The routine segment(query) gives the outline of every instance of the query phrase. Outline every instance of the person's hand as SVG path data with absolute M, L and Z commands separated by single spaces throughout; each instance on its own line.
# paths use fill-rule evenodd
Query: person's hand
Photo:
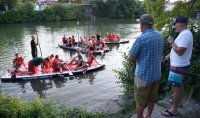
M 170 56 L 168 54 L 167 56 L 163 56 L 162 59 L 163 63 L 164 62 L 168 60 L 169 60 Z
M 169 35 L 168 39 L 167 39 L 169 44 L 172 44 L 174 42 L 174 38 L 170 36 Z

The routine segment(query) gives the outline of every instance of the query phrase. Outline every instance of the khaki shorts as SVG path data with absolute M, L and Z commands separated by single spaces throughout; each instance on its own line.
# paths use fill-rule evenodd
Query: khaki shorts
M 141 106 L 145 107 L 146 106 L 148 102 L 153 103 L 155 103 L 157 99 L 159 85 L 159 81 L 157 81 L 151 84 L 148 84 L 144 86 L 137 87 L 136 82 L 134 85 L 134 97 L 136 102 L 136 106 Z

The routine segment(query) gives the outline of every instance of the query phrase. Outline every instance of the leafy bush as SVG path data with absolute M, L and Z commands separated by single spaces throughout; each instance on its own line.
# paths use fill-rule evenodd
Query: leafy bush
M 32 101 L 28 102 L 24 102 L 19 98 L 17 98 L 9 96 L 4 96 L 1 92 L 0 94 L 0 113 L 2 118 L 38 118 L 36 117 L 45 118 L 53 118 L 57 117 L 64 118 L 95 118 L 106 117 L 106 114 L 103 114 L 105 115 L 95 112 L 88 112 L 85 110 L 67 108 L 67 106 L 54 103 L 50 100 L 46 101 L 43 100 L 38 98 Z
M 96 15 L 99 17 L 117 18 L 131 18 L 135 17 L 136 13 L 137 15 L 140 13 L 137 13 L 142 11 L 137 11 L 137 7 L 138 8 L 142 9 L 138 6 L 140 6 L 138 1 L 132 0 L 107 0 L 106 2 L 102 1 L 97 1 L 95 2 L 96 8 Z
M 128 57 L 126 53 L 124 53 L 123 55 L 124 61 L 123 59 L 122 66 L 124 66 L 120 69 L 116 70 L 113 71 L 116 73 L 116 77 L 120 80 L 118 81 L 117 82 L 117 83 L 121 83 L 124 91 L 124 93 L 133 93 L 134 83 L 134 79 L 135 67 L 135 63 L 131 62 L 128 61 L 127 58 Z
M 70 6 L 59 4 L 55 4 L 47 7 L 42 11 L 35 11 L 34 8 L 33 4 L 29 2 L 25 2 L 25 3 L 18 4 L 15 9 L 10 10 L 4 13 L 0 14 L 0 23 L 12 23 L 21 22 L 46 21 L 60 21 L 73 20 L 77 20 L 84 19 L 84 11 L 83 6 L 77 5 Z
M 191 63 L 188 76 L 187 79 L 186 78 L 184 82 L 185 88 L 188 91 L 190 91 L 192 87 L 194 90 L 194 92 L 192 92 L 196 94 L 193 94 L 193 97 L 199 100 L 200 100 L 200 72 L 199 74 L 200 66 L 200 47 L 199 49 L 200 45 L 200 23 L 194 23 L 192 24 L 191 24 L 190 28 L 193 34 L 193 50 L 192 54 Z

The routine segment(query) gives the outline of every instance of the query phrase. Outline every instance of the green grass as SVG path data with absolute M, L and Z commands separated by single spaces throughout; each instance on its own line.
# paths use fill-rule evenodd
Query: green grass
M 0 114 L 1 118 L 126 118 L 131 116 L 135 105 L 133 104 L 135 103 L 132 99 L 127 101 L 128 102 L 124 104 L 122 110 L 116 113 L 111 114 L 107 113 L 97 112 L 89 112 L 83 109 L 69 108 L 69 107 L 65 105 L 61 105 L 60 103 L 55 103 L 51 100 L 46 100 L 38 98 L 32 101 L 26 102 L 19 98 L 20 97 L 4 96 L 0 91 Z

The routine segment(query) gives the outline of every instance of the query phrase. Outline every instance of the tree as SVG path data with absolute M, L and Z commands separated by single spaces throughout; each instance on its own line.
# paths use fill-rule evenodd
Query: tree
M 184 1 L 179 1 L 177 2 L 175 7 L 171 10 L 173 11 L 165 11 L 165 0 L 144 0 L 144 7 L 145 11 L 153 17 L 155 21 L 155 29 L 156 27 L 159 31 L 160 30 L 167 25 L 169 25 L 171 21 L 172 22 L 175 17 L 179 15 L 186 16 L 187 16 L 187 14 L 190 10 L 190 14 L 188 14 L 188 18 L 189 17 L 195 17 L 195 15 L 196 15 L 194 11 L 200 9 L 200 0 L 191 0 L 186 2 Z M 193 4 L 192 8 L 191 5 L 191 4 Z
M 8 9 L 12 9 L 13 8 L 18 4 L 20 0 L 0 0 L 0 11 L 5 11 L 6 9 L 5 5 L 6 7 L 7 5 Z

